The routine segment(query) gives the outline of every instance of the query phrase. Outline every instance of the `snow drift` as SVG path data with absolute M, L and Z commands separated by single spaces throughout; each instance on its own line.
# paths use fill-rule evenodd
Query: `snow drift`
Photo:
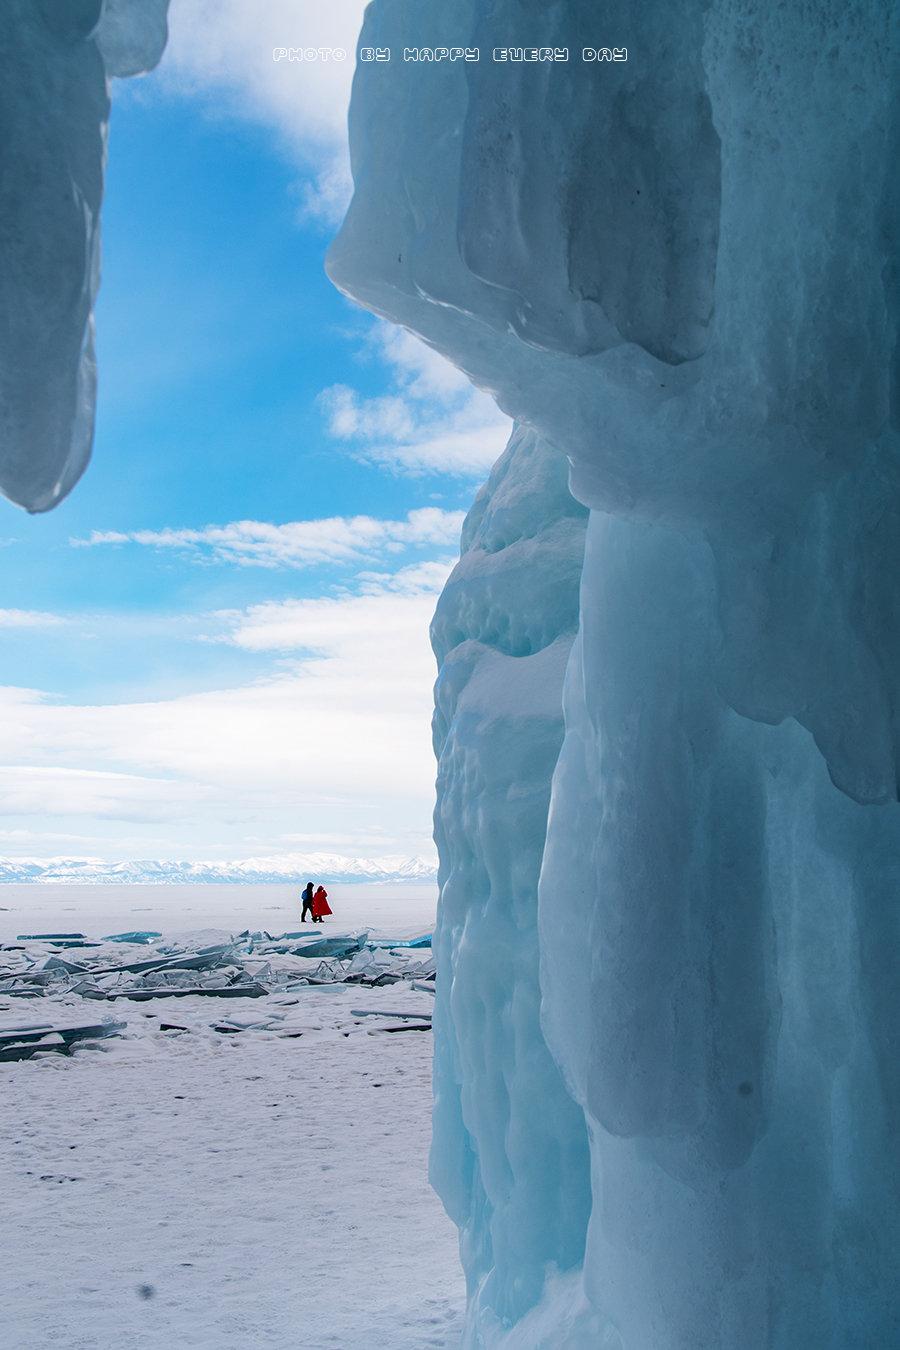
M 46 511 L 64 498 L 83 472 L 91 453 L 96 385 L 92 310 L 99 280 L 99 221 L 109 108 L 108 77 L 136 74 L 157 64 L 165 44 L 168 0 L 7 0 L 3 8 L 0 53 L 0 123 L 3 129 L 0 182 L 0 305 L 4 326 L 0 367 L 0 491 L 30 511 Z
M 497 482 L 475 508 L 463 557 L 436 618 L 441 883 L 434 1176 L 460 1231 L 470 1291 L 469 1344 L 671 1350 L 875 1346 L 895 1341 L 900 1307 L 892 1266 L 900 1243 L 898 1004 L 900 813 L 897 803 L 900 622 L 895 596 L 900 534 L 896 413 L 890 378 L 896 338 L 896 13 L 880 4 L 761 7 L 744 0 L 636 6 L 375 0 L 361 38 L 366 47 L 479 46 L 479 63 L 359 65 L 350 115 L 355 196 L 329 264 L 339 286 L 444 352 L 519 421 L 519 442 L 569 456 L 573 497 L 590 509 L 575 642 L 565 682 L 565 739 L 557 757 L 560 668 L 574 616 L 575 550 L 556 538 L 566 494 L 541 488 L 545 459 L 509 451 L 520 507 L 485 525 Z M 568 64 L 493 64 L 490 50 L 513 40 L 570 50 Z M 585 65 L 580 51 L 601 44 L 628 48 L 627 63 Z

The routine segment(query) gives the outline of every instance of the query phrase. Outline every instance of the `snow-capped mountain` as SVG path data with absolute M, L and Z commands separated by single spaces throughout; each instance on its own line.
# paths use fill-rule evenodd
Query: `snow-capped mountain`
M 429 882 L 436 878 L 436 865 L 429 858 L 388 855 L 374 858 L 358 858 L 326 853 L 285 854 L 226 861 L 195 861 L 141 860 L 121 862 L 111 862 L 96 858 L 0 859 L 0 883 L 89 884 L 269 883 L 292 883 L 313 879 L 341 883 L 382 882 Z

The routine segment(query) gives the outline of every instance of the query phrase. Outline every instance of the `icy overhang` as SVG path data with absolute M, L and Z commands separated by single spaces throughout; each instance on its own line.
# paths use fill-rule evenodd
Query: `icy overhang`
M 99 223 L 109 111 L 109 77 L 139 74 L 157 64 L 166 42 L 167 0 L 5 0 L 0 45 L 0 338 L 0 491 L 31 512 L 48 511 L 67 495 L 88 464 L 93 440 L 96 382 L 92 312 L 99 280 Z

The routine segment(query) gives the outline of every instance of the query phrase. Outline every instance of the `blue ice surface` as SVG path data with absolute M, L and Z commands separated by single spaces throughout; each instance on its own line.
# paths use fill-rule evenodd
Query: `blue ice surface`
M 374 949 L 389 949 L 387 950 L 430 948 L 432 944 L 432 933 L 428 932 L 421 935 L 406 939 L 392 939 L 387 937 L 371 938 L 366 945 Z
M 298 935 L 302 940 L 290 949 L 295 955 L 323 957 L 338 957 L 349 956 L 366 946 L 367 932 L 338 935 Z M 285 934 L 284 938 L 294 941 L 289 934 Z
M 106 936 L 101 940 L 111 942 L 142 944 L 150 944 L 163 936 L 160 932 L 153 931 L 137 930 Z
M 82 933 L 42 933 L 44 934 L 17 935 L 17 941 L 85 941 L 87 936 Z

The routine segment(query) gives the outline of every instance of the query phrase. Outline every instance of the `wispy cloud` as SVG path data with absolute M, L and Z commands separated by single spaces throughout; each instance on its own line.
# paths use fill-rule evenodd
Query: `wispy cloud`
M 374 572 L 360 572 L 356 578 L 360 592 L 366 594 L 396 593 L 410 595 L 429 595 L 436 598 L 440 593 L 455 563 L 455 558 L 433 560 L 407 566 L 394 573 Z
M 428 690 L 434 674 L 426 637 L 436 598 L 453 565 L 449 560 L 402 569 L 396 574 L 364 574 L 359 593 L 262 603 L 237 612 L 224 612 L 219 616 L 224 626 L 218 639 L 252 651 L 315 653 L 332 663 L 332 676 L 343 679 L 349 670 L 364 672 L 366 681 L 395 678 L 408 691 L 410 676 L 421 676 Z M 323 683 L 323 696 L 329 693 Z
M 165 822 L 176 812 L 183 814 L 209 794 L 209 789 L 196 784 L 129 774 L 59 766 L 0 765 L 0 813 L 6 816 L 85 816 L 97 819 L 137 822 Z
M 76 547 L 134 544 L 157 549 L 172 549 L 204 559 L 267 568 L 302 568 L 325 564 L 356 563 L 411 548 L 454 546 L 458 541 L 465 513 L 428 507 L 410 511 L 403 520 L 385 520 L 368 516 L 340 517 L 276 524 L 257 521 L 238 521 L 219 526 L 210 525 L 197 529 L 166 528 L 161 530 L 115 531 L 94 531 L 86 538 L 74 538 L 69 542 Z
M 392 387 L 389 394 L 368 398 L 345 384 L 333 385 L 319 396 L 332 436 L 360 458 L 403 472 L 418 474 L 426 472 L 472 477 L 484 476 L 502 451 L 509 435 L 510 424 L 489 395 L 473 388 L 466 376 L 409 332 L 380 323 L 374 327 L 366 353 L 374 353 L 389 369 Z
M 207 98 L 211 111 L 231 113 L 275 131 L 287 152 L 304 172 L 304 212 L 331 225 L 341 220 L 352 190 L 346 139 L 346 121 L 358 36 L 366 0 L 265 0 L 265 4 L 248 4 L 246 0 L 176 0 L 170 11 L 170 41 L 161 72 L 163 81 L 178 93 Z M 348 59 L 296 63 L 272 59 L 275 48 L 344 48 Z
M 0 609 L 0 629 L 37 629 L 61 626 L 68 621 L 65 617 L 51 613 L 18 609 Z

